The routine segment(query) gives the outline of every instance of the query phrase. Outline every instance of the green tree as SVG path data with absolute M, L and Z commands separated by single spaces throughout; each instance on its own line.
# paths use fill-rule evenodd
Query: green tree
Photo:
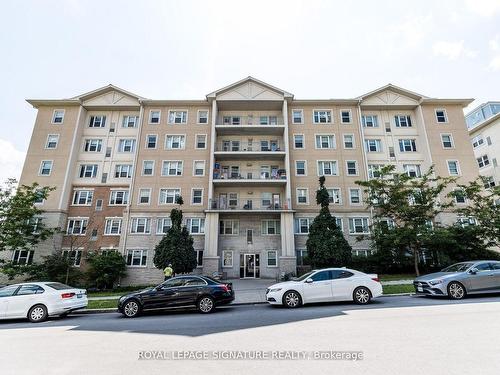
M 55 281 L 67 284 L 79 285 L 82 278 L 82 272 L 77 268 L 73 266 L 74 259 L 64 256 L 60 253 L 55 253 L 50 255 L 43 257 L 43 262 L 26 266 L 27 267 L 25 271 L 28 275 L 28 280 L 41 281 Z
M 321 206 L 319 214 L 315 218 L 309 229 L 309 235 L 306 244 L 308 257 L 314 267 L 343 266 L 350 263 L 352 255 L 352 248 L 344 237 L 342 232 L 336 223 L 335 217 L 330 213 L 329 206 L 329 195 L 327 190 L 324 185 L 325 181 L 325 177 L 321 176 L 319 180 L 319 187 L 316 193 L 316 203 Z
M 387 232 L 382 236 L 374 235 L 375 248 L 387 245 L 387 236 L 390 240 L 389 246 L 394 250 L 406 249 L 412 256 L 416 275 L 419 275 L 419 260 L 423 245 L 432 234 L 433 229 L 431 224 L 439 213 L 453 205 L 452 200 L 440 199 L 449 185 L 454 182 L 455 178 L 435 176 L 433 166 L 423 175 L 419 178 L 409 176 L 405 173 L 395 173 L 395 165 L 381 167 L 379 177 L 364 181 L 356 181 L 358 185 L 363 186 L 368 197 L 368 208 L 373 209 L 374 216 L 373 231 L 377 235 L 381 225 L 387 226 Z
M 108 289 L 112 288 L 115 282 L 126 275 L 126 263 L 122 255 L 114 251 L 103 253 L 89 253 L 87 260 L 89 267 L 86 273 L 86 277 L 88 281 L 89 285 L 97 287 L 99 289 Z
M 196 254 L 193 245 L 193 239 L 186 227 L 182 225 L 183 214 L 180 208 L 173 208 L 170 213 L 171 227 L 159 243 L 155 248 L 155 253 L 153 261 L 156 267 L 163 270 L 168 264 L 172 264 L 172 267 L 175 273 L 190 273 L 196 268 L 197 264 Z M 180 207 L 183 203 L 182 197 L 179 196 L 176 202 Z

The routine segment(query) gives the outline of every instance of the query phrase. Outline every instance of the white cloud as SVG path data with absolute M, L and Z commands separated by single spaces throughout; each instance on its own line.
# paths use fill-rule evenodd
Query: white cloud
M 489 49 L 492 51 L 498 51 L 500 48 L 500 36 L 498 35 L 496 35 L 495 38 L 490 40 L 489 43 Z
M 440 56 L 445 57 L 451 60 L 455 60 L 461 57 L 472 58 L 477 57 L 477 52 L 464 47 L 464 40 L 457 42 L 451 42 L 441 41 L 434 43 L 433 48 L 433 52 L 435 56 Z
M 466 0 L 465 3 L 467 9 L 481 16 L 486 17 L 490 17 L 494 16 L 498 12 L 500 12 L 500 1 L 496 0 Z
M 495 57 L 490 61 L 489 68 L 490 69 L 494 71 L 500 71 L 500 55 L 499 55 Z
M 0 139 L 0 148 L 2 151 L 0 154 L 0 184 L 2 184 L 9 178 L 14 178 L 19 179 L 26 154 L 16 149 L 14 145 L 8 141 Z

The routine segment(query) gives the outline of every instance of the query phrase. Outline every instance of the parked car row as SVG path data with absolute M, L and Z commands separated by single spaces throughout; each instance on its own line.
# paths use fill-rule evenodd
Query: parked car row
M 269 304 L 296 308 L 302 305 L 321 302 L 348 301 L 363 305 L 382 295 L 382 286 L 376 275 L 368 274 L 348 268 L 330 268 L 310 271 L 298 278 L 269 286 L 266 290 L 266 300 Z M 183 275 L 168 280 L 155 287 L 126 294 L 118 299 L 118 311 L 128 318 L 133 318 L 147 311 L 192 307 L 205 314 L 213 312 L 217 307 L 231 303 L 236 298 L 232 283 L 224 282 L 207 276 L 195 275 Z M 86 308 L 88 303 L 86 291 L 55 282 L 25 283 L 7 286 L 0 288 L 0 319 L 27 318 L 32 322 L 42 322 L 50 316 L 64 316 L 75 310 Z M 416 278 L 413 284 L 417 295 L 438 296 L 447 296 L 453 299 L 460 299 L 469 294 L 500 292 L 500 261 L 475 261 L 454 264 L 438 272 Z

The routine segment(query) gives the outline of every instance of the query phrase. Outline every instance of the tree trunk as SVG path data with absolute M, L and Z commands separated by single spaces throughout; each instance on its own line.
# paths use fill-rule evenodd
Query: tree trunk
M 68 284 L 69 274 L 69 267 L 67 267 L 67 270 L 65 279 L 65 283 L 66 285 Z
M 419 252 L 418 247 L 415 246 L 413 249 L 414 258 L 414 262 L 415 272 L 417 277 L 420 276 L 419 267 Z

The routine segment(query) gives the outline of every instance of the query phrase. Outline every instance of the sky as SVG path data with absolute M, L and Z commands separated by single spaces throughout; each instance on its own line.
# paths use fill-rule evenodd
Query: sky
M 37 112 L 24 100 L 28 98 L 46 99 L 71 97 L 111 83 L 144 97 L 155 99 L 203 99 L 206 94 L 250 75 L 294 94 L 296 98 L 352 98 L 391 83 L 431 97 L 477 99 L 465 112 L 488 100 L 500 100 L 500 0 L 338 1 L 296 0 L 208 1 L 180 0 L 176 1 L 28 0 L 2 0 L 0 17 L 0 181 L 20 175 Z

